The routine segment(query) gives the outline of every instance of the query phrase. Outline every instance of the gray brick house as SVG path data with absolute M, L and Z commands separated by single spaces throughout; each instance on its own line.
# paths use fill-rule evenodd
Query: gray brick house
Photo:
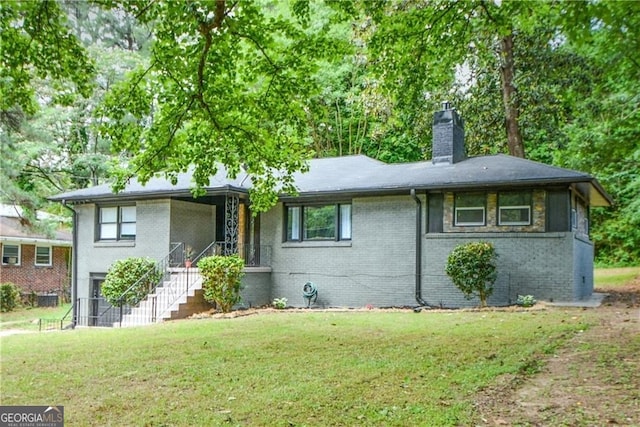
M 478 305 L 478 301 L 464 299 L 444 273 L 446 257 L 457 244 L 480 240 L 493 242 L 499 255 L 498 278 L 489 305 L 513 305 L 518 295 L 531 294 L 538 299 L 552 301 L 574 301 L 589 297 L 593 290 L 593 243 L 589 238 L 589 208 L 611 205 L 610 197 L 591 175 L 505 155 L 466 157 L 463 124 L 455 110 L 447 108 L 434 114 L 433 158 L 429 161 L 403 164 L 387 164 L 361 155 L 311 160 L 309 172 L 296 175 L 297 196 L 282 195 L 275 208 L 252 218 L 248 197 L 251 181 L 245 175 L 229 180 L 223 169 L 212 178 L 205 197 L 192 198 L 190 174 L 180 175 L 176 186 L 163 179 L 153 179 L 144 187 L 134 181 L 120 194 L 113 194 L 108 186 L 100 186 L 54 196 L 75 211 L 75 244 L 74 294 L 76 298 L 99 298 L 99 284 L 114 260 L 131 256 L 149 256 L 180 268 L 180 261 L 166 255 L 180 245 L 191 245 L 197 253 L 234 252 L 244 254 L 247 264 L 242 305 L 257 306 L 268 304 L 275 298 L 286 297 L 291 306 L 340 307 L 438 306 L 457 307 Z M 317 287 L 317 299 L 310 301 L 303 297 L 303 286 L 310 281 Z

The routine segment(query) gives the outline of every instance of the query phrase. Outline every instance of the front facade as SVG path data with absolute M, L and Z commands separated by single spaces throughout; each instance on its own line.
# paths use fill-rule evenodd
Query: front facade
M 194 199 L 189 194 L 190 175 L 181 176 L 176 186 L 155 179 L 144 188 L 134 183 L 117 196 L 104 186 L 56 196 L 76 211 L 77 252 L 75 284 L 77 298 L 99 297 L 99 285 L 114 260 L 131 256 L 148 256 L 161 261 L 177 244 L 188 245 L 198 253 L 216 242 L 227 253 L 242 253 L 248 263 L 241 306 L 266 306 L 275 298 L 287 298 L 290 306 L 343 307 L 404 307 L 409 306 L 460 307 L 478 305 L 478 301 L 466 300 L 444 273 L 447 256 L 458 244 L 480 240 L 494 242 L 498 256 L 498 275 L 490 305 L 512 305 L 519 295 L 530 295 L 545 301 L 573 301 L 589 297 L 593 290 L 593 243 L 589 240 L 588 223 L 590 206 L 607 206 L 611 200 L 594 179 L 588 175 L 503 155 L 469 158 L 465 156 L 462 124 L 454 109 L 436 113 L 434 124 L 434 152 L 433 161 L 390 165 L 362 156 L 311 160 L 310 172 L 296 176 L 297 197 L 282 195 L 277 205 L 268 212 L 255 217 L 250 214 L 248 198 L 250 179 L 227 180 L 223 173 L 213 178 L 206 197 Z M 312 302 L 303 297 L 303 287 L 310 282 L 316 286 L 317 296 Z
M 20 216 L 14 207 L 2 205 L 0 209 L 0 252 L 2 257 L 0 264 L 0 283 L 12 283 L 18 286 L 23 297 L 36 299 L 37 296 L 50 296 L 54 294 L 60 298 L 69 297 L 71 276 L 70 272 L 72 239 L 70 231 L 58 230 L 51 235 L 33 231 L 22 223 Z

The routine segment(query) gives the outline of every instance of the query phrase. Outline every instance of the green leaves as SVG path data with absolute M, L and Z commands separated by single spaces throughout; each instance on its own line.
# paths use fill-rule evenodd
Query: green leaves
M 35 113 L 38 107 L 32 82 L 37 78 L 48 78 L 75 93 L 87 96 L 92 92 L 94 67 L 86 52 L 75 37 L 71 33 L 66 21 L 66 17 L 55 0 L 44 0 L 36 2 L 3 2 L 0 11 L 0 72 L 0 108 L 2 112 L 17 108 L 30 115 Z
M 457 246 L 448 256 L 445 271 L 456 287 L 461 290 L 466 299 L 470 299 L 475 296 L 479 297 L 483 308 L 487 305 L 486 299 L 493 293 L 493 284 L 497 278 L 497 273 L 496 260 L 497 256 L 493 244 L 486 242 L 472 242 Z
M 149 258 L 137 258 L 133 257 L 116 261 L 110 268 L 101 287 L 101 292 L 105 299 L 113 306 L 130 305 L 135 305 L 146 297 L 158 284 L 162 277 L 162 273 L 157 267 L 155 261 Z
M 240 301 L 241 280 L 244 275 L 244 261 L 239 255 L 231 255 L 229 256 L 218 256 L 204 257 L 198 262 L 197 266 L 203 278 L 203 288 L 205 300 L 209 302 L 214 303 L 225 313 L 230 312 L 233 306 Z
M 99 111 L 102 120 L 101 135 L 110 140 L 115 151 L 128 160 L 125 169 L 118 173 L 116 188 L 122 188 L 127 179 L 134 176 L 144 183 L 159 172 L 170 178 L 194 165 L 194 193 L 198 194 L 222 164 L 232 179 L 242 170 L 251 176 L 255 185 L 252 193 L 254 213 L 272 207 L 279 191 L 293 192 L 291 185 L 293 173 L 303 169 L 310 154 L 305 114 L 309 97 L 319 89 L 310 76 L 324 55 L 320 48 L 331 44 L 323 34 L 307 31 L 299 21 L 284 14 L 277 14 L 259 3 L 203 2 L 156 2 L 143 9 L 142 21 L 153 15 L 155 41 L 149 68 L 136 70 L 119 86 L 114 88 Z M 308 5 L 301 1 L 295 5 L 297 17 L 308 15 Z M 122 6 L 132 11 L 141 5 L 123 2 Z

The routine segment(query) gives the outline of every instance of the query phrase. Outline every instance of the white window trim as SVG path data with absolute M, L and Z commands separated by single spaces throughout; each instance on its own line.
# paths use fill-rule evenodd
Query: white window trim
M 52 246 L 48 245 L 36 245 L 34 251 L 34 265 L 37 266 L 48 267 L 52 266 L 53 262 L 53 250 Z M 38 256 L 37 251 L 39 247 L 42 248 L 48 248 L 49 250 L 49 260 L 47 264 L 39 263 L 37 262 Z
M 531 225 L 531 205 L 516 205 L 512 206 L 499 206 L 499 212 L 498 225 Z M 511 210 L 513 209 L 527 209 L 528 217 L 528 221 L 502 221 L 502 210 Z
M 2 261 L 2 265 L 13 266 L 21 266 L 21 260 L 22 256 L 21 251 L 21 246 L 23 245 L 16 243 L 7 243 L 3 242 L 2 247 L 2 252 L 0 261 Z M 7 245 L 12 246 L 17 246 L 18 248 L 18 254 L 17 258 L 16 263 L 5 263 L 4 260 L 5 256 L 5 252 L 4 252 Z
M 455 217 L 454 226 L 484 226 L 486 223 L 486 210 L 484 206 L 479 206 L 475 207 L 455 207 Z M 458 211 L 471 211 L 474 210 L 482 210 L 482 222 L 458 222 Z

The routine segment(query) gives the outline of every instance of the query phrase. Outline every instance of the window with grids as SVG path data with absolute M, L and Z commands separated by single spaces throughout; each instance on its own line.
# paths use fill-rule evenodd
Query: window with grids
M 98 240 L 135 240 L 136 234 L 136 206 L 110 206 L 108 207 L 100 207 L 98 214 Z
M 20 245 L 16 244 L 2 244 L 2 265 L 20 265 Z
M 286 223 L 287 227 L 286 238 L 287 241 L 325 241 L 332 240 L 334 241 L 351 239 L 351 204 L 331 204 L 329 205 L 319 205 L 287 206 L 286 211 Z
M 455 213 L 454 224 L 457 226 L 484 226 L 486 223 L 486 195 L 483 193 L 464 193 L 455 195 Z
M 531 192 L 502 192 L 498 194 L 498 225 L 531 225 L 531 212 L 532 196 Z
M 36 246 L 35 251 L 35 266 L 52 266 L 52 248 L 49 246 Z

